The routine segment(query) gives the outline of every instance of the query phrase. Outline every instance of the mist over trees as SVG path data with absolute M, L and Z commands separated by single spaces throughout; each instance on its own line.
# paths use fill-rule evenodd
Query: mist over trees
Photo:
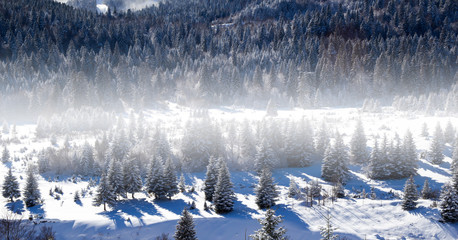
M 4 1 L 0 5 L 0 60 L 1 106 L 10 118 L 36 116 L 40 114 L 58 112 L 71 107 L 100 106 L 106 109 L 119 110 L 126 104 L 135 108 L 153 106 L 162 100 L 174 100 L 181 104 L 203 106 L 231 104 L 265 108 L 267 101 L 274 99 L 279 106 L 317 107 L 360 103 L 367 98 L 391 99 L 396 96 L 418 95 L 412 101 L 428 103 L 429 108 L 456 112 L 456 87 L 450 88 L 457 80 L 456 69 L 457 7 L 454 1 L 422 0 L 402 1 L 402 5 L 394 1 L 349 1 L 337 2 L 276 0 L 264 1 L 214 1 L 210 4 L 205 1 L 165 1 L 140 11 L 110 11 L 106 14 L 75 8 L 49 0 L 35 1 L 28 0 Z M 399 103 L 405 98 L 397 97 L 395 102 L 402 108 L 410 107 Z M 439 99 L 447 102 L 445 109 L 437 104 Z

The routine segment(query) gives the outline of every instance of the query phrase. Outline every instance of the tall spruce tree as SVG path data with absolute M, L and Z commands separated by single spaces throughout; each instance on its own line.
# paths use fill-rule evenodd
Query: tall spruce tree
M 456 138 L 455 137 L 455 142 L 453 151 L 452 156 L 452 162 L 450 166 L 450 169 L 452 173 L 454 172 L 458 172 L 458 134 Z
M 443 135 L 442 130 L 440 125 L 438 124 L 435 131 L 431 145 L 429 154 L 431 163 L 436 164 L 438 165 L 442 163 L 444 158 L 443 151 L 444 144 L 443 141 Z
M 233 185 L 230 179 L 230 174 L 226 162 L 222 159 L 220 159 L 219 164 L 219 169 L 216 187 L 215 186 L 215 191 L 213 197 L 214 210 L 218 213 L 226 213 L 232 211 L 234 205 L 235 195 L 233 189 Z
M 12 174 L 12 170 L 10 167 L 6 176 L 3 183 L 2 192 L 3 197 L 7 198 L 8 199 L 12 202 L 14 201 L 14 198 L 19 198 L 20 196 L 19 184 L 16 177 Z
M 275 215 L 275 211 L 272 209 L 267 209 L 266 213 L 264 218 L 258 220 L 261 225 L 262 225 L 261 229 L 257 230 L 253 235 L 250 235 L 250 238 L 254 240 L 285 240 L 288 238 L 284 235 L 286 234 L 286 229 L 282 227 L 278 227 L 278 226 L 282 221 L 282 216 L 277 216 Z
M 418 194 L 416 186 L 413 179 L 413 176 L 410 176 L 406 182 L 405 184 L 404 191 L 403 200 L 401 205 L 404 210 L 411 210 L 416 208 L 416 202 L 418 198 Z
M 255 190 L 256 195 L 256 199 L 255 201 L 259 208 L 262 209 L 269 208 L 275 205 L 275 202 L 278 196 L 278 195 L 272 174 L 270 170 L 266 168 L 262 171 L 260 178 L 259 177 L 259 182 Z
M 181 217 L 177 224 L 176 229 L 176 231 L 174 235 L 174 239 L 177 240 L 197 240 L 196 234 L 195 227 L 192 215 L 188 212 L 186 208 L 182 211 Z
M 407 177 L 416 174 L 418 157 L 416 148 L 415 143 L 413 139 L 412 133 L 408 130 L 405 135 L 404 137 L 403 144 L 403 160 L 401 165 L 400 166 L 400 173 L 403 175 L 400 177 Z
M 129 153 L 126 161 L 123 167 L 123 179 L 124 189 L 127 193 L 131 193 L 134 200 L 134 194 L 137 192 L 141 191 L 143 184 L 141 176 L 140 171 L 137 164 L 136 164 L 134 156 L 130 155 L 133 153 Z
M 443 187 L 441 193 L 440 212 L 442 217 L 444 221 L 449 222 L 457 222 L 458 220 L 458 193 L 450 184 L 446 183 Z
M 218 175 L 218 171 L 216 158 L 212 157 L 210 157 L 209 162 L 207 166 L 206 178 L 204 183 L 204 187 L 205 199 L 208 201 L 212 201 L 217 181 Z
M 41 203 L 41 195 L 38 186 L 38 182 L 35 175 L 33 166 L 29 166 L 27 170 L 27 174 L 26 183 L 23 193 L 23 195 L 24 201 L 27 207 L 32 207 Z
M 111 188 L 115 194 L 116 198 L 119 196 L 126 196 L 125 193 L 123 178 L 123 173 L 121 165 L 119 161 L 120 160 L 112 159 L 110 163 L 109 168 L 107 174 L 108 181 L 111 187 Z
M 327 181 L 336 183 L 339 182 L 344 183 L 349 174 L 349 171 L 347 166 L 348 162 L 348 158 L 343 141 L 341 136 L 337 131 L 334 146 L 330 147 L 326 151 L 322 166 L 321 173 L 322 178 Z
M 178 186 L 179 191 L 183 193 L 184 192 L 186 191 L 185 178 L 183 174 L 184 173 L 181 173 L 179 181 Z
M 330 140 L 329 139 L 327 127 L 325 121 L 323 120 L 322 124 L 319 130 L 316 134 L 315 139 L 315 150 L 318 155 L 323 156 L 324 156 L 324 154 L 329 145 Z
M 356 127 L 351 140 L 350 147 L 350 159 L 352 163 L 357 164 L 361 164 L 365 163 L 368 159 L 368 154 L 366 149 L 367 147 L 367 141 L 364 130 L 363 125 L 361 120 L 358 120 Z
M 106 211 L 106 206 L 114 206 L 116 202 L 116 196 L 111 186 L 105 173 L 103 173 L 100 179 L 99 185 L 97 189 L 95 199 L 94 197 L 93 205 L 95 206 L 99 206 L 103 204 L 104 208 L 104 211 Z
M 258 174 L 260 174 L 264 168 L 268 168 L 268 169 L 272 170 L 274 165 L 275 159 L 275 155 L 269 143 L 266 138 L 263 138 L 260 144 L 257 148 L 257 152 L 255 158 L 255 169 Z
M 170 158 L 168 158 L 165 164 L 164 175 L 164 180 L 166 188 L 166 195 L 170 200 L 174 195 L 178 194 L 179 191 L 177 183 L 176 172 L 175 172 L 173 164 Z
M 156 200 L 157 199 L 163 199 L 167 198 L 167 189 L 165 185 L 164 170 L 164 169 L 161 158 L 159 156 L 155 156 L 149 166 L 149 170 L 147 176 L 146 184 L 146 189 L 149 194 L 153 194 Z
M 8 149 L 6 145 L 5 144 L 2 154 L 2 161 L 3 163 L 7 163 L 10 162 L 10 154 Z
M 423 185 L 423 188 L 421 192 L 421 195 L 423 199 L 430 199 L 432 196 L 432 190 L 429 185 L 429 183 L 427 179 L 425 179 L 425 181 Z

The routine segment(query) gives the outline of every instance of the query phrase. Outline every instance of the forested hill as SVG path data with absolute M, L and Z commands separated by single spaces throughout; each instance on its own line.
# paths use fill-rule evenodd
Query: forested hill
M 116 11 L 112 8 L 104 15 L 49 0 L 0 0 L 0 114 L 11 116 L 15 113 L 24 117 L 24 111 L 30 116 L 63 110 L 69 107 L 102 106 L 108 109 L 119 109 L 122 104 L 135 108 L 152 106 L 162 99 L 200 106 L 236 104 L 251 107 L 263 107 L 270 98 L 280 103 L 302 107 L 316 107 L 358 103 L 367 98 L 390 98 L 396 95 L 417 95 L 448 88 L 458 80 L 457 72 L 458 2 L 451 0 L 379 0 L 341 1 L 293 0 L 170 0 L 140 11 Z

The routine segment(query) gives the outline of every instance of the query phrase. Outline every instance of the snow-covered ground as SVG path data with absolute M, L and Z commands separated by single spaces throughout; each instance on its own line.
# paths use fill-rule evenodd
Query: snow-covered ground
M 46 221 L 56 232 L 57 239 L 151 239 L 163 233 L 173 235 L 181 210 L 194 200 L 198 209 L 190 211 L 194 217 L 198 239 L 202 240 L 231 239 L 245 239 L 261 226 L 256 220 L 263 217 L 264 211 L 258 209 L 255 203 L 254 187 L 258 180 L 253 172 L 231 172 L 237 198 L 233 212 L 223 215 L 204 210 L 204 195 L 202 189 L 205 173 L 185 173 L 186 184 L 195 186 L 195 192 L 181 193 L 173 197 L 173 201 L 154 201 L 143 193 L 136 193 L 136 199 L 121 200 L 115 207 L 104 213 L 103 208 L 93 206 L 91 192 L 95 192 L 95 187 L 91 187 L 88 180 L 79 180 L 75 183 L 70 176 L 40 175 L 39 185 L 44 204 L 40 206 L 27 209 L 21 201 L 9 204 L 5 198 L 0 197 L 0 214 L 6 214 L 8 208 L 21 212 L 21 217 L 26 220 L 30 214 L 43 216 L 42 221 Z M 345 188 L 348 197 L 363 190 L 367 192 L 373 187 L 378 197 L 376 200 L 347 197 L 333 203 L 326 201 L 325 206 L 315 204 L 311 207 L 305 204 L 304 200 L 287 198 L 287 190 L 290 179 L 294 179 L 302 188 L 311 180 L 319 180 L 326 190 L 330 192 L 331 185 L 320 179 L 320 163 L 304 168 L 287 168 L 274 170 L 273 175 L 281 193 L 274 210 L 285 218 L 282 224 L 288 230 L 287 235 L 292 239 L 320 239 L 320 227 L 325 225 L 325 216 L 330 214 L 332 223 L 340 236 L 349 239 L 458 239 L 458 224 L 448 224 L 439 222 L 440 216 L 438 208 L 431 207 L 432 200 L 420 200 L 417 209 L 410 211 L 402 210 L 399 197 L 389 198 L 388 194 L 401 195 L 406 179 L 382 181 L 368 179 L 360 167 L 351 166 L 351 177 Z M 373 144 L 373 137 L 378 135 L 398 133 L 402 136 L 407 129 L 411 129 L 419 153 L 428 150 L 431 141 L 430 137 L 420 137 L 423 122 L 428 124 L 430 135 L 438 122 L 444 127 L 449 120 L 458 128 L 458 117 L 428 117 L 393 111 L 386 107 L 382 113 L 362 113 L 356 108 L 342 108 L 344 109 L 292 110 L 280 110 L 278 118 L 297 119 L 305 116 L 316 124 L 324 118 L 329 125 L 343 133 L 345 143 L 348 144 L 357 120 L 362 119 L 370 148 Z M 14 175 L 18 176 L 22 190 L 24 183 L 26 161 L 23 156 L 30 156 L 51 144 L 50 139 L 37 139 L 34 134 L 35 125 L 22 125 L 17 127 L 19 142 L 8 144 L 11 156 L 21 159 L 12 163 Z M 419 190 L 426 178 L 433 189 L 438 189 L 450 179 L 451 146 L 447 145 L 445 151 L 445 162 L 439 166 L 431 164 L 425 160 L 420 160 L 418 174 L 414 178 Z M 189 109 L 169 103 L 167 109 L 145 111 L 146 120 L 154 122 L 159 120 L 171 125 L 188 117 Z M 259 120 L 265 116 L 265 111 L 233 108 L 229 107 L 209 110 L 210 117 L 222 120 L 243 119 Z M 58 186 L 64 191 L 59 200 L 48 194 L 50 189 Z M 74 191 L 84 192 L 80 205 L 73 201 Z M 7 166 L 0 164 L 0 184 L 7 171 Z M 83 134 L 80 138 L 72 137 L 72 144 L 81 144 L 86 140 Z M 11 134 L 3 134 L 4 141 L 9 138 Z M 58 137 L 58 143 L 63 143 L 63 137 Z

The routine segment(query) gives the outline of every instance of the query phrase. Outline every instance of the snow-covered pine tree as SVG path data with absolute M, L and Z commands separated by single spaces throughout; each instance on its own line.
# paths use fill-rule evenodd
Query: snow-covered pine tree
M 444 143 L 453 143 L 453 142 L 455 135 L 455 130 L 450 120 L 448 120 L 446 127 L 443 134 L 444 139 Z
M 27 174 L 26 183 L 23 194 L 24 200 L 25 203 L 27 207 L 32 207 L 41 203 L 41 195 L 38 186 L 38 182 L 35 175 L 33 166 L 29 166 L 27 170 Z
M 260 144 L 257 148 L 257 152 L 255 158 L 255 169 L 258 174 L 260 174 L 264 168 L 268 168 L 268 169 L 272 170 L 275 160 L 275 155 L 270 146 L 268 142 L 265 138 L 263 138 Z
M 380 150 L 378 146 L 378 141 L 376 138 L 374 141 L 374 146 L 371 151 L 369 164 L 367 168 L 367 172 L 369 177 L 373 179 L 383 179 L 383 174 L 384 168 L 382 156 L 380 152 Z
M 245 119 L 242 124 L 238 137 L 238 144 L 239 148 L 238 148 L 240 160 L 240 164 L 245 168 L 252 168 L 252 161 L 253 157 L 256 153 L 255 149 L 256 149 L 254 137 L 249 122 Z
M 93 205 L 95 206 L 99 206 L 103 204 L 104 208 L 104 211 L 106 211 L 106 205 L 111 206 L 113 206 L 116 202 L 116 195 L 111 187 L 111 186 L 105 173 L 103 173 L 100 179 L 99 185 L 97 189 L 95 199 L 94 197 Z
M 411 210 L 415 208 L 417 203 L 416 202 L 418 198 L 418 194 L 416 186 L 413 179 L 413 176 L 410 176 L 406 182 L 405 184 L 404 191 L 403 200 L 401 205 L 404 210 Z
M 413 139 L 412 133 L 408 130 L 405 135 L 404 137 L 402 149 L 403 160 L 401 165 L 400 166 L 400 172 L 403 174 L 399 177 L 405 177 L 413 175 L 415 175 L 417 170 L 417 165 L 418 157 L 416 148 L 415 143 Z
M 450 166 L 450 169 L 452 173 L 454 172 L 458 172 L 458 134 L 455 139 L 454 149 L 452 155 L 452 162 Z
M 348 159 L 347 153 L 341 136 L 337 131 L 335 139 L 335 142 L 333 146 L 328 148 L 326 151 L 322 166 L 321 173 L 322 178 L 327 181 L 336 183 L 339 182 L 344 183 L 349 174 L 347 165 Z
M 322 237 L 321 240 L 334 240 L 338 238 L 338 235 L 334 234 L 336 228 L 332 226 L 331 221 L 331 216 L 329 213 L 325 218 L 326 222 L 326 226 L 322 227 L 320 227 L 320 233 Z
M 324 156 L 324 154 L 329 145 L 329 141 L 330 142 L 327 130 L 327 127 L 324 120 L 323 121 L 321 127 L 317 133 L 316 132 L 315 141 L 315 150 L 318 155 L 323 156 Z
M 230 174 L 226 162 L 222 159 L 220 159 L 219 164 L 219 169 L 215 191 L 213 195 L 213 200 L 214 208 L 215 212 L 220 213 L 226 213 L 232 211 L 234 205 L 235 195 L 233 189 L 233 185 L 230 179 Z
M 94 173 L 93 169 L 94 167 L 94 155 L 92 146 L 87 142 L 85 142 L 81 156 L 80 167 L 80 173 L 84 176 L 90 175 Z
M 367 162 L 368 158 L 367 147 L 367 141 L 364 130 L 363 125 L 361 120 L 358 120 L 356 127 L 351 140 L 350 147 L 350 158 L 352 163 L 357 164 L 362 164 L 366 162 Z
M 448 183 L 446 183 L 443 187 L 441 193 L 440 212 L 442 217 L 444 221 L 449 222 L 457 222 L 458 220 L 458 194 L 456 190 Z
M 425 121 L 422 126 L 421 136 L 424 137 L 428 137 L 429 135 L 428 131 L 428 127 Z
M 298 186 L 297 185 L 297 184 L 291 177 L 290 182 L 288 190 L 288 197 L 293 198 L 295 198 L 299 196 L 300 195 L 300 191 Z
M 204 187 L 205 199 L 208 201 L 212 201 L 217 181 L 218 173 L 217 163 L 216 159 L 212 155 L 209 160 L 209 162 L 207 166 L 206 178 L 204 183 Z
M 120 164 L 118 160 L 114 159 L 112 159 L 110 163 L 109 168 L 107 174 L 108 183 L 110 184 L 111 188 L 115 194 L 117 200 L 118 195 L 123 196 L 125 196 L 125 192 L 123 180 L 123 172 Z
M 74 196 L 74 202 L 76 203 L 80 203 L 81 201 L 81 200 L 80 196 L 79 191 L 75 191 Z
M 19 184 L 16 177 L 12 174 L 12 170 L 10 167 L 6 176 L 3 183 L 2 192 L 3 197 L 4 197 L 8 199 L 12 202 L 14 201 L 14 198 L 19 198 L 20 196 Z
M 184 192 L 186 191 L 185 178 L 183 174 L 184 173 L 181 173 L 179 181 L 178 186 L 179 191 L 183 193 Z
M 443 135 L 442 130 L 440 125 L 438 124 L 436 127 L 433 137 L 431 145 L 429 154 L 431 163 L 436 164 L 438 165 L 442 163 L 444 158 L 443 151 L 444 144 L 443 141 Z
M 2 154 L 2 161 L 3 163 L 7 163 L 10 162 L 10 155 L 9 150 L 8 150 L 6 145 L 5 144 Z
M 176 227 L 176 231 L 174 235 L 174 239 L 177 240 L 197 240 L 195 228 L 193 219 L 192 215 L 188 212 L 186 208 L 185 208 L 181 214 L 181 218 L 178 222 Z
M 173 164 L 170 158 L 169 157 L 166 161 L 165 165 L 164 174 L 164 181 L 166 188 L 166 195 L 170 200 L 174 195 L 178 194 L 179 190 L 177 184 L 176 172 L 175 172 Z
M 285 147 L 284 152 L 289 167 L 303 167 L 311 165 L 311 154 L 313 151 L 313 141 L 310 135 L 309 129 L 304 120 L 299 123 L 292 122 L 288 125 L 285 138 Z
M 257 230 L 253 235 L 250 235 L 250 238 L 254 240 L 286 240 L 287 238 L 285 235 L 287 230 L 282 227 L 278 227 L 278 226 L 282 221 L 282 216 L 277 216 L 275 215 L 275 211 L 272 209 L 268 209 L 265 214 L 265 218 L 261 219 L 258 220 L 261 225 L 262 225 L 261 229 Z
M 269 169 L 265 168 L 262 172 L 260 178 L 259 177 L 259 182 L 255 190 L 256 195 L 256 199 L 255 201 L 258 206 L 260 209 L 264 209 L 269 208 L 275 205 L 275 202 L 278 196 L 278 194 L 271 171 Z
M 402 178 L 403 176 L 403 171 L 402 173 L 403 167 L 403 161 L 404 163 L 402 144 L 398 134 L 396 133 L 393 141 L 391 145 L 392 145 L 391 150 L 389 153 L 389 158 L 391 169 L 390 168 L 391 178 L 395 179 Z
M 140 171 L 133 155 L 131 151 L 129 154 L 128 152 L 127 158 L 124 163 L 123 170 L 123 179 L 124 189 L 126 193 L 130 193 L 132 194 L 132 198 L 135 199 L 134 194 L 137 192 L 141 191 L 143 184 L 141 176 Z
M 157 157 L 154 157 L 150 165 L 149 166 L 149 170 L 147 175 L 146 186 L 146 190 L 149 194 L 153 194 L 155 197 L 155 199 L 165 199 L 166 197 L 166 193 L 167 193 L 165 185 L 164 172 L 162 161 L 159 156 L 155 156 Z
M 425 179 L 422 191 L 421 192 L 421 197 L 424 199 L 430 199 L 432 196 L 432 190 L 429 185 L 429 183 L 427 179 Z

